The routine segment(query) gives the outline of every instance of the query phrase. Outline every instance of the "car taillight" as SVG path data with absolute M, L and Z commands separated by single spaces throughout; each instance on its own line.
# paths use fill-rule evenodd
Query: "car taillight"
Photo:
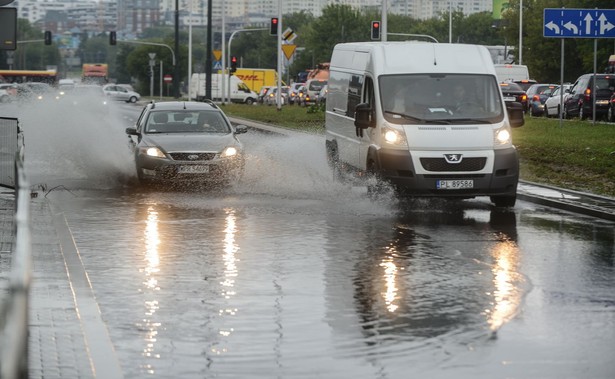
M 527 101 L 527 96 L 528 95 L 524 94 L 520 96 L 520 99 L 523 103 L 523 101 Z
M 532 99 L 534 101 L 540 101 L 540 97 L 538 95 L 534 95 Z
M 587 88 L 584 93 L 585 99 L 587 101 L 591 101 L 591 89 L 589 88 Z

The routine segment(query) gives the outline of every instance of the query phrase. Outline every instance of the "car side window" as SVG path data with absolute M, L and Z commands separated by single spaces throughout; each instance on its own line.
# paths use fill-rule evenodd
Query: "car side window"
M 144 117 L 148 109 L 146 108 L 144 108 L 141 113 L 136 123 L 137 127 L 137 131 L 141 132 L 144 128 L 144 122 L 146 118 L 147 117 Z

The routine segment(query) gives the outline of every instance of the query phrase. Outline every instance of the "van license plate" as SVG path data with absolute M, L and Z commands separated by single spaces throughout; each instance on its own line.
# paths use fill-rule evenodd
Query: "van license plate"
M 205 165 L 190 165 L 186 166 L 180 166 L 178 169 L 178 173 L 195 174 L 201 174 L 208 173 L 209 171 L 209 166 Z
M 436 183 L 437 189 L 460 189 L 473 188 L 473 180 L 437 180 Z

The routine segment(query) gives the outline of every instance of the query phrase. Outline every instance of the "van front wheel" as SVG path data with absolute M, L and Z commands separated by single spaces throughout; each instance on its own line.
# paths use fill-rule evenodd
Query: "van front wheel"
M 499 208 L 502 207 L 514 207 L 514 206 L 516 202 L 516 196 L 491 196 L 490 198 L 491 202 L 493 202 L 495 206 Z

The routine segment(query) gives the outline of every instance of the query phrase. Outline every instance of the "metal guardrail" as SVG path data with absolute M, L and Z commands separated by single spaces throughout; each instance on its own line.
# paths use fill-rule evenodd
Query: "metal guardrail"
M 16 122 L 17 137 L 13 144 L 18 147 L 13 159 L 15 187 L 15 202 L 16 206 L 14 220 L 15 247 L 12 256 L 8 287 L 8 297 L 0 300 L 0 378 L 7 379 L 28 378 L 28 346 L 29 296 L 32 277 L 32 267 L 30 217 L 30 190 L 24 170 L 24 150 L 23 135 Z M 6 141 L 0 140 L 0 150 L 4 150 L 7 145 Z

